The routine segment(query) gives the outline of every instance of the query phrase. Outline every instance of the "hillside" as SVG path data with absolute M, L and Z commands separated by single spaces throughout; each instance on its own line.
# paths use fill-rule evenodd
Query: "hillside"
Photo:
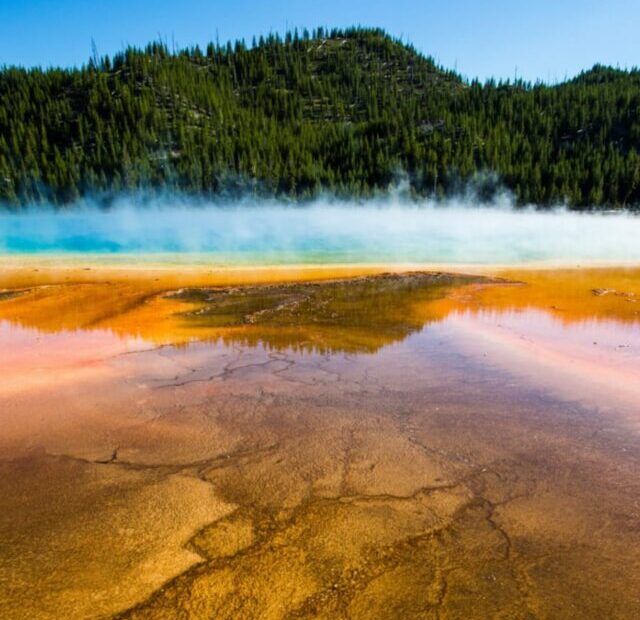
M 130 48 L 112 58 L 95 58 L 78 70 L 4 68 L 0 73 L 0 201 L 8 205 L 47 200 L 61 205 L 88 194 L 107 197 L 121 191 L 171 189 L 205 196 L 245 192 L 306 198 L 324 190 L 347 196 L 369 196 L 406 176 L 414 194 L 444 196 L 461 190 L 471 180 L 488 196 L 499 185 L 512 190 L 521 203 L 551 204 L 565 201 L 573 206 L 632 206 L 640 203 L 640 74 L 598 66 L 566 83 L 552 86 L 520 83 L 469 83 L 379 30 L 357 29 L 327 31 L 318 30 L 252 41 L 170 52 L 165 44 L 155 42 L 143 50 Z

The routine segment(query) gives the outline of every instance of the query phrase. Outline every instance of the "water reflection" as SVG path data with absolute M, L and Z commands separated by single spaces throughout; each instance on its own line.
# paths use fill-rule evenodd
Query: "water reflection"
M 564 397 L 590 392 L 589 402 L 603 401 L 591 388 L 596 385 L 610 398 L 624 397 L 635 405 L 640 402 L 640 323 L 638 317 L 640 302 L 640 269 L 593 269 L 583 270 L 509 271 L 504 279 L 422 272 L 371 275 L 311 282 L 288 282 L 233 286 L 206 286 L 206 280 L 159 278 L 73 281 L 6 289 L 0 304 L 0 319 L 5 321 L 0 333 L 0 346 L 11 353 L 3 356 L 2 366 L 5 385 L 31 385 L 36 377 L 49 381 L 78 376 L 98 361 L 124 351 L 162 345 L 184 346 L 197 341 L 236 347 L 319 354 L 371 354 L 438 324 L 450 345 L 476 358 L 485 358 L 497 366 L 515 371 L 537 384 L 563 388 Z M 28 331 L 16 335 L 10 326 L 20 326 Z M 54 336 L 43 340 L 42 333 Z
M 356 267 L 349 269 L 329 269 L 325 272 L 293 269 L 243 273 L 239 272 L 134 272 L 127 274 L 73 269 L 57 272 L 33 270 L 10 278 L 0 273 L 0 319 L 45 332 L 104 329 L 129 337 L 140 337 L 154 343 L 176 343 L 222 337 L 251 344 L 260 341 L 276 347 L 315 342 L 320 348 L 371 351 L 415 332 L 428 322 L 443 319 L 454 311 L 510 311 L 532 309 L 547 313 L 567 325 L 591 321 L 589 329 L 596 329 L 595 321 L 615 321 L 624 326 L 640 323 L 640 269 L 511 270 L 498 272 L 502 279 L 422 273 L 375 275 L 381 269 Z M 323 279 L 301 283 L 294 280 L 318 277 Z
M 634 314 L 634 280 L 610 277 L 605 285 L 617 292 L 594 293 L 604 277 L 597 272 L 574 287 L 578 274 L 555 277 L 531 275 L 514 284 L 471 278 L 417 274 L 309 284 L 219 288 L 128 282 L 74 281 L 14 287 L 0 304 L 0 454 L 0 615 L 7 618 L 100 615 L 147 619 L 174 613 L 196 617 L 260 617 L 267 608 L 284 615 L 371 617 L 415 617 L 415 610 L 435 610 L 443 617 L 528 617 L 532 608 L 542 617 L 637 617 L 639 457 L 634 435 L 594 411 L 637 377 L 640 330 Z
M 75 330 L 109 332 L 126 339 L 140 339 L 152 344 L 183 344 L 197 340 L 217 340 L 249 346 L 260 344 L 276 349 L 291 348 L 305 351 L 371 353 L 452 315 L 458 323 L 473 323 L 479 328 L 509 324 L 513 333 L 528 333 L 527 337 L 571 345 L 583 341 L 589 348 L 610 338 L 617 352 L 635 350 L 640 320 L 640 269 L 595 269 L 587 270 L 508 271 L 502 279 L 417 272 L 401 274 L 365 275 L 352 278 L 299 283 L 287 282 L 237 286 L 211 286 L 202 274 L 173 277 L 114 279 L 85 274 L 85 281 L 61 276 L 55 281 L 11 282 L 0 293 L 0 320 L 44 333 L 56 333 Z M 2 340 L 8 346 L 5 327 Z
M 432 309 L 433 302 L 444 298 L 450 290 L 482 279 L 468 276 L 453 276 L 442 274 L 413 273 L 401 275 L 391 274 L 325 282 L 218 288 L 182 288 L 176 291 L 155 290 L 129 283 L 74 283 L 25 289 L 0 304 L 0 317 L 15 324 L 54 333 L 63 330 L 108 330 L 125 337 L 139 337 L 157 344 L 178 344 L 196 340 L 222 340 L 253 346 L 259 343 L 275 348 L 295 348 L 308 351 L 331 352 L 340 351 L 369 353 L 419 330 L 428 322 L 441 319 L 444 314 L 441 309 Z

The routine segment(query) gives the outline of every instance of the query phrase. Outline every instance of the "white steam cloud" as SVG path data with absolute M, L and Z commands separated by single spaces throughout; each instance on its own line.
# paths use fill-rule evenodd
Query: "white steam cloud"
M 506 199 L 500 204 L 480 207 L 471 200 L 407 202 L 397 196 L 365 203 L 352 203 L 321 199 L 306 206 L 294 206 L 272 201 L 230 203 L 190 204 L 183 198 L 167 198 L 141 204 L 123 198 L 107 211 L 86 203 L 65 211 L 36 208 L 0 214 L 0 254 L 38 253 L 181 254 L 185 261 L 199 258 L 213 264 L 249 263 L 253 264 L 351 262 L 388 263 L 513 264 L 540 262 L 640 262 L 640 218 L 629 214 L 592 214 L 571 212 L 563 209 L 548 211 L 514 209 Z

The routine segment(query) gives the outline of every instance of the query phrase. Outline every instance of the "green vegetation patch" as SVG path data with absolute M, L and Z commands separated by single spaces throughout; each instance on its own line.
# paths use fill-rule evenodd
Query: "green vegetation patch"
M 125 191 L 180 191 L 204 197 L 250 194 L 307 198 L 324 191 L 351 197 L 367 197 L 386 190 L 401 178 L 407 177 L 411 195 L 440 197 L 455 194 L 472 181 L 483 199 L 505 186 L 523 203 L 629 207 L 640 203 L 640 73 L 599 66 L 559 85 L 512 82 L 466 82 L 452 71 L 446 71 L 414 49 L 376 29 L 352 29 L 272 35 L 255 41 L 170 51 L 160 42 L 142 49 L 129 48 L 113 57 L 95 58 L 82 68 L 50 70 L 10 68 L 0 70 L 0 202 L 10 205 L 47 201 L 61 205 L 85 196 L 110 196 Z

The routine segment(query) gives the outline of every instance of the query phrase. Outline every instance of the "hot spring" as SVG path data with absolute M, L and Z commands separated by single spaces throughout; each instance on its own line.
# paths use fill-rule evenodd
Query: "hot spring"
M 148 255 L 164 255 L 165 260 L 226 265 L 377 263 L 521 265 L 532 263 L 631 262 L 640 260 L 640 218 L 627 213 L 615 214 L 576 213 L 561 209 L 547 211 L 514 208 L 509 204 L 480 207 L 465 201 L 407 203 L 393 198 L 360 204 L 320 200 L 305 206 L 293 206 L 270 201 L 233 203 L 190 204 L 183 199 L 175 198 L 140 204 L 122 198 L 108 211 L 83 203 L 62 211 L 36 207 L 0 214 L 0 253 L 6 255 L 45 254 L 93 254 L 103 256 L 136 255 L 136 260 L 145 260 Z

